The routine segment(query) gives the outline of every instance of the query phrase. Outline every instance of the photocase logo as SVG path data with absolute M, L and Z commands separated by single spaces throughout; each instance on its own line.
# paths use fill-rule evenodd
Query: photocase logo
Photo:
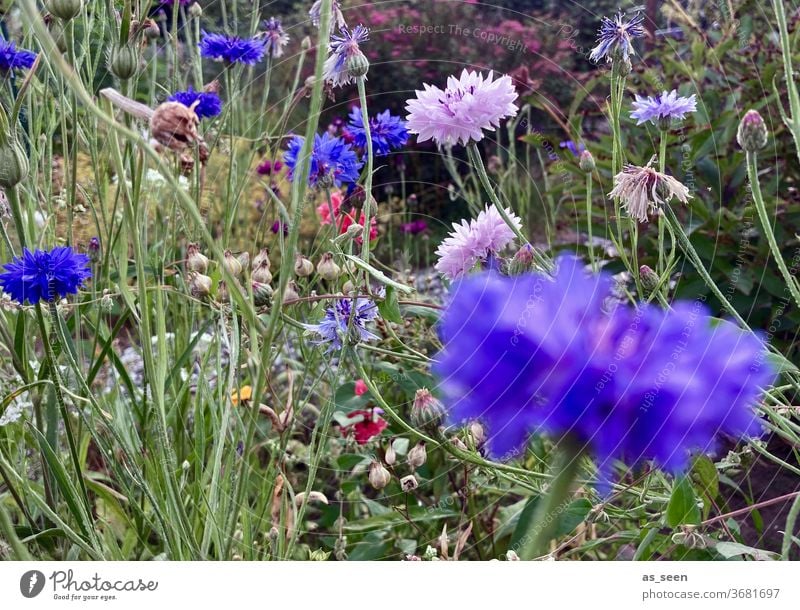
M 22 595 L 26 598 L 33 598 L 39 595 L 42 591 L 45 585 L 45 577 L 43 573 L 37 570 L 31 570 L 24 573 L 20 580 L 20 590 Z

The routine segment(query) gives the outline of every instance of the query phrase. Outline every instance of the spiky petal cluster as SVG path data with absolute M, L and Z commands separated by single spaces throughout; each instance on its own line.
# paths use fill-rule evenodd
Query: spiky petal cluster
M 607 197 L 613 198 L 619 198 L 629 215 L 640 222 L 647 222 L 649 214 L 657 211 L 659 207 L 669 202 L 673 197 L 686 204 L 692 196 L 687 187 L 673 177 L 659 172 L 652 168 L 627 165 L 614 177 L 614 187 Z
M 334 87 L 339 87 L 355 82 L 355 78 L 348 64 L 354 58 L 363 55 L 360 45 L 369 39 L 369 29 L 362 25 L 358 25 L 351 30 L 346 27 L 340 28 L 340 34 L 331 36 L 330 54 L 326 61 L 324 66 L 323 79 Z
M 328 181 L 330 185 L 340 186 L 344 183 L 352 183 L 357 181 L 359 177 L 359 170 L 363 164 L 349 145 L 340 138 L 326 132 L 321 135 L 316 134 L 311 154 L 311 165 L 309 179 L 309 185 L 315 187 L 321 182 Z M 284 161 L 289 170 L 288 177 L 293 182 L 304 140 L 303 136 L 295 136 L 290 142 L 284 157 Z
M 283 55 L 285 46 L 289 43 L 290 38 L 283 28 L 280 19 L 271 17 L 263 23 L 264 30 L 265 50 L 266 54 L 274 58 L 278 58 Z
M 613 292 L 613 281 L 609 275 L 588 275 L 577 258 L 560 257 L 553 277 L 531 273 L 506 278 L 493 271 L 474 275 L 455 284 L 439 330 L 444 346 L 435 363 L 452 423 L 480 419 L 488 426 L 488 445 L 491 455 L 506 459 L 522 455 L 529 434 L 543 432 L 557 440 L 568 438 L 595 456 L 605 481 L 616 458 L 633 465 L 649 459 L 673 473 L 686 469 L 691 452 L 713 452 L 718 435 L 725 434 L 740 438 L 762 432 L 755 409 L 763 390 L 775 380 L 775 373 L 767 359 L 763 340 L 726 322 L 716 324 L 700 302 L 678 302 L 669 311 L 647 304 L 636 309 L 620 306 L 609 312 L 605 306 Z
M 90 261 L 88 256 L 74 252 L 71 247 L 56 247 L 49 251 L 24 249 L 23 254 L 4 266 L 6 272 L 0 275 L 0 286 L 15 300 L 21 303 L 27 301 L 32 304 L 66 297 L 70 294 L 75 294 L 82 285 L 93 274 L 87 266 Z
M 388 109 L 369 119 L 370 135 L 374 154 L 378 156 L 386 155 L 393 150 L 403 147 L 407 143 L 409 136 L 406 123 L 402 118 L 392 115 Z M 355 145 L 360 148 L 366 149 L 367 140 L 360 107 L 354 107 L 350 113 L 347 131 L 352 138 Z
M 696 97 L 693 93 L 690 97 L 679 96 L 675 89 L 655 97 L 644 97 L 636 95 L 633 103 L 634 111 L 630 113 L 631 118 L 637 120 L 637 126 L 649 121 L 655 125 L 662 125 L 674 120 L 683 120 L 687 114 L 696 112 Z
M 30 69 L 33 65 L 38 55 L 34 52 L 16 47 L 14 42 L 12 42 L 0 39 L 0 74 L 7 73 L 13 70 Z
M 216 92 L 195 91 L 191 86 L 185 91 L 180 91 L 173 94 L 168 98 L 168 101 L 178 102 L 187 107 L 192 108 L 199 119 L 216 117 L 222 112 L 222 101 Z
M 336 28 L 341 29 L 347 27 L 347 25 L 341 10 L 341 3 L 337 0 L 333 0 L 332 7 L 332 17 L 330 25 L 330 31 L 333 32 Z M 321 22 L 321 10 L 322 0 L 316 0 L 309 11 L 309 17 L 313 25 L 318 28 Z
M 510 77 L 505 75 L 495 80 L 492 71 L 485 77 L 480 73 L 464 69 L 459 77 L 449 76 L 445 90 L 424 83 L 424 89 L 416 91 L 416 99 L 408 100 L 406 106 L 409 131 L 418 135 L 418 141 L 422 142 L 433 139 L 439 145 L 450 146 L 460 143 L 465 145 L 471 141 L 479 141 L 484 137 L 483 130 L 495 131 L 502 119 L 515 116 L 519 108 L 514 103 L 518 96 Z
M 629 60 L 631 55 L 636 54 L 632 43 L 633 39 L 643 37 L 645 33 L 643 25 L 644 17 L 638 13 L 628 22 L 623 21 L 623 15 L 620 11 L 614 18 L 603 17 L 598 35 L 597 44 L 590 53 L 590 59 L 596 63 L 605 58 L 608 63 L 617 58 Z
M 435 269 L 453 281 L 473 268 L 477 262 L 486 260 L 491 256 L 501 251 L 515 239 L 515 233 L 505 222 L 495 207 L 487 206 L 475 219 L 470 221 L 462 220 L 460 224 L 453 223 L 453 230 L 445 240 L 441 243 L 436 251 L 438 258 Z M 521 220 L 509 209 L 505 209 L 508 216 L 517 227 L 521 229 Z
M 323 318 L 318 324 L 302 324 L 306 330 L 317 335 L 317 339 L 312 342 L 317 345 L 329 344 L 326 353 L 341 349 L 343 345 L 343 339 L 350 333 L 359 340 L 364 342 L 378 339 L 378 336 L 367 330 L 366 326 L 378 316 L 377 305 L 371 300 L 364 298 L 357 298 L 355 310 L 353 310 L 353 299 L 340 299 L 335 302 L 333 307 L 327 308 Z
M 245 39 L 234 36 L 228 36 L 223 34 L 203 32 L 202 38 L 199 44 L 201 56 L 231 64 L 238 63 L 249 65 L 254 65 L 261 61 L 266 51 L 266 41 L 257 39 Z

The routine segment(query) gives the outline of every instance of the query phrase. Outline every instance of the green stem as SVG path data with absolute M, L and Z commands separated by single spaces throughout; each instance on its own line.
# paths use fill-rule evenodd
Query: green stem
M 658 255 L 656 271 L 659 276 L 664 273 L 665 267 L 665 253 L 664 248 L 665 226 L 665 222 L 662 215 L 658 215 L 657 219 L 658 227 Z M 665 171 L 667 143 L 667 130 L 661 130 L 660 137 L 659 164 L 659 172 L 663 174 Z
M 788 514 L 782 544 L 781 557 L 783 561 L 788 561 L 794 536 L 794 527 L 797 519 L 800 514 L 800 495 L 798 495 L 793 502 Z
M 365 200 L 363 205 L 364 223 L 362 235 L 362 248 L 361 257 L 365 264 L 369 264 L 370 244 L 370 227 L 372 207 L 372 190 L 374 157 L 369 120 L 365 88 L 365 76 L 357 78 L 357 84 L 361 109 L 362 122 L 364 129 L 366 142 L 367 162 L 365 185 Z
M 800 305 L 800 293 L 796 279 L 787 267 L 774 234 L 761 191 L 757 165 L 757 152 L 747 151 L 746 156 L 747 172 L 755 205 L 764 234 L 768 242 L 771 253 L 777 264 L 791 294 L 796 304 Z
M 590 262 L 593 272 L 597 272 L 597 266 L 594 254 L 593 231 L 592 222 L 593 224 L 592 203 L 592 199 L 593 179 L 592 172 L 586 172 L 586 214 L 587 218 L 588 248 Z
M 788 93 L 791 118 L 784 117 L 784 121 L 792 133 L 798 158 L 800 160 L 800 96 L 795 79 L 792 61 L 792 52 L 787 25 L 784 7 L 784 0 L 773 0 L 773 6 L 778 26 L 781 51 L 784 67 L 784 74 Z M 783 108 L 781 104 L 781 111 L 783 114 Z

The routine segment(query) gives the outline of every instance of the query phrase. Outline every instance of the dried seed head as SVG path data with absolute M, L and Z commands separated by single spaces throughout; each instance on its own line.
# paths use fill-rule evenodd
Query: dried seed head
M 194 143 L 201 141 L 197 128 L 199 120 L 194 110 L 178 102 L 164 102 L 155 109 L 150 119 L 150 131 L 154 139 L 162 145 L 176 152 L 181 152 Z
M 290 280 L 287 284 L 284 292 L 283 303 L 291 302 L 299 300 L 298 287 L 294 280 Z
M 232 254 L 231 250 L 224 250 L 223 265 L 225 268 L 232 276 L 236 277 L 240 276 L 243 270 L 243 266 L 240 260 Z
M 385 488 L 391 480 L 391 474 L 379 461 L 374 461 L 370 464 L 368 478 L 372 487 L 378 490 Z
M 413 490 L 418 487 L 418 483 L 414 475 L 407 475 L 400 480 L 400 484 L 403 491 L 408 492 Z
M 341 272 L 340 268 L 333 259 L 333 254 L 330 252 L 325 252 L 317 265 L 317 272 L 324 280 L 332 281 L 338 278 Z
M 212 281 L 210 277 L 195 271 L 190 271 L 188 275 L 188 285 L 192 296 L 201 299 L 208 297 L 211 291 L 212 285 Z
M 295 264 L 294 269 L 295 274 L 299 277 L 306 277 L 313 273 L 313 263 L 307 258 L 298 253 Z
M 207 273 L 209 261 L 207 257 L 200 252 L 199 244 L 195 243 L 189 243 L 187 247 L 186 264 L 186 269 L 189 271 L 195 271 L 203 274 Z
M 424 465 L 427 460 L 427 454 L 424 441 L 421 441 L 409 451 L 407 458 L 407 463 L 411 469 L 416 469 Z
M 395 450 L 393 446 L 393 440 L 390 440 L 387 447 L 385 451 L 384 460 L 387 465 L 392 466 L 396 463 L 396 458 L 397 458 Z
M 271 262 L 269 256 L 269 248 L 263 248 L 253 257 L 253 267 L 256 268 L 264 266 L 269 270 L 271 266 Z

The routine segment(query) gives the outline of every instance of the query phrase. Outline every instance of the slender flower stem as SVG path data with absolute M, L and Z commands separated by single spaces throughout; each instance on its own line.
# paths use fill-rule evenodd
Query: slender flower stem
M 792 49 L 789 36 L 784 6 L 784 0 L 772 0 L 772 3 L 778 26 L 779 37 L 784 68 L 784 75 L 789 98 L 790 116 L 786 116 L 783 106 L 779 103 L 782 118 L 792 134 L 798 159 L 800 159 L 800 94 L 796 83 L 792 60 Z M 776 97 L 781 100 L 776 87 Z
M 794 527 L 798 517 L 800 514 L 800 493 L 795 497 L 788 514 L 784 533 L 784 537 L 782 542 L 781 555 L 782 560 L 787 561 L 789 560 L 790 551 L 793 543 L 794 533 Z
M 374 158 L 369 119 L 365 87 L 365 81 L 366 77 L 362 76 L 357 78 L 357 86 L 361 108 L 362 122 L 364 129 L 366 142 L 367 162 L 365 185 L 365 199 L 363 207 L 364 222 L 362 236 L 362 247 L 361 256 L 365 264 L 369 264 L 370 244 L 370 227 L 372 207 L 372 190 Z
M 472 140 L 467 147 L 468 155 L 482 185 L 499 214 L 504 221 L 520 241 L 520 245 L 530 245 L 535 260 L 538 266 L 543 270 L 547 271 L 551 269 L 552 265 L 536 247 L 532 245 L 522 232 L 510 218 L 495 191 L 495 187 L 491 184 L 476 143 Z
M 589 257 L 591 266 L 593 272 L 597 272 L 597 266 L 594 253 L 593 230 L 592 225 L 593 221 L 592 206 L 592 199 L 593 179 L 592 172 L 586 172 L 586 214 L 587 220 L 588 246 Z
M 659 276 L 663 274 L 666 268 L 664 243 L 665 231 L 665 222 L 662 215 L 658 215 L 658 255 L 656 271 Z M 663 174 L 665 171 L 666 160 L 667 140 L 668 134 L 666 130 L 661 130 L 660 135 L 659 166 L 659 172 Z M 664 289 L 665 294 L 667 287 L 665 282 Z
M 774 234 L 761 191 L 758 174 L 757 159 L 757 153 L 747 150 L 746 155 L 747 172 L 755 205 L 764 234 L 768 242 L 771 253 L 777 264 L 791 294 L 796 304 L 800 305 L 800 290 L 794 276 L 787 267 Z
M 548 545 L 553 538 L 559 522 L 559 517 L 564 512 L 569 501 L 572 487 L 576 479 L 580 462 L 580 453 L 573 447 L 569 446 L 561 449 L 558 453 L 555 468 L 555 477 L 549 485 L 546 495 L 540 500 L 531 523 L 530 530 L 522 540 L 519 555 L 521 559 L 528 560 L 543 556 L 548 553 Z

